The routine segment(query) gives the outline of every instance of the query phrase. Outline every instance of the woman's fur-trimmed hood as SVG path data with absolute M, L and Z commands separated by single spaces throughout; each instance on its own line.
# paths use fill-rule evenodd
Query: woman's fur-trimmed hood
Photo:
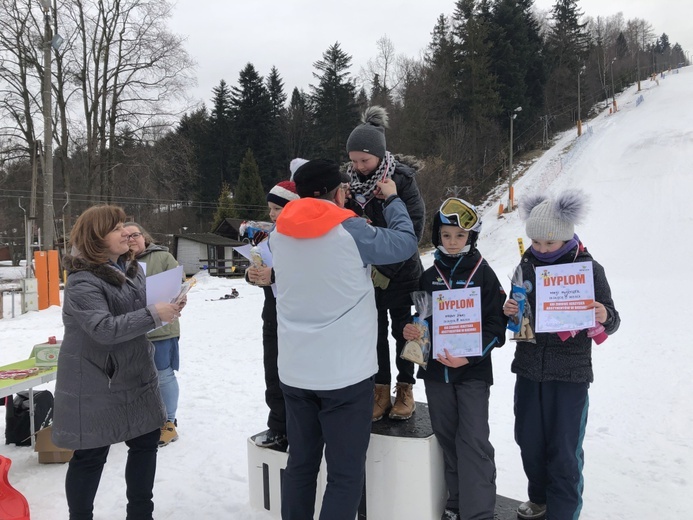
M 108 264 L 95 264 L 88 261 L 82 257 L 77 255 L 65 255 L 63 258 L 63 268 L 68 271 L 68 275 L 74 273 L 84 271 L 93 273 L 97 277 L 114 286 L 122 286 L 126 281 L 126 277 L 134 280 L 137 276 L 139 267 L 138 262 L 125 260 L 127 264 L 127 268 L 125 273 L 118 269 Z

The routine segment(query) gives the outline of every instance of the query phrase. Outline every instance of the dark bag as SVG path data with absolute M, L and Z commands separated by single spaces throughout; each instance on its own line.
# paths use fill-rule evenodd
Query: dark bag
M 28 392 L 18 392 L 14 397 L 10 396 L 5 398 L 6 415 L 5 438 L 6 444 L 15 444 L 18 446 L 31 446 L 31 439 L 29 405 L 29 399 Z M 36 431 L 40 430 L 42 426 L 47 426 L 52 420 L 54 399 L 52 394 L 49 390 L 40 391 L 34 392 L 34 426 Z

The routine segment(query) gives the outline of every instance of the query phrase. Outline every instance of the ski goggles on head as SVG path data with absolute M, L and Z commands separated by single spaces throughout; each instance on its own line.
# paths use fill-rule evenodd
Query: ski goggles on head
M 441 204 L 439 211 L 442 224 L 457 226 L 465 230 L 472 231 L 476 231 L 480 226 L 480 220 L 475 207 L 462 199 L 456 198 L 449 198 Z

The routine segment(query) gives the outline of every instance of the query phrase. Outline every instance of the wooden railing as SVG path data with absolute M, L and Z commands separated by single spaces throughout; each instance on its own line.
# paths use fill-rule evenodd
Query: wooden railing
M 210 275 L 215 276 L 226 277 L 243 276 L 249 264 L 248 259 L 242 258 L 244 259 L 200 259 L 199 262 L 205 265 Z

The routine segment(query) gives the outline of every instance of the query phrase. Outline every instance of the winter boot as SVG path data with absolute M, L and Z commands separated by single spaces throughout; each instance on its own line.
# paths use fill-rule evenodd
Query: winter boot
M 372 421 L 374 422 L 379 421 L 390 409 L 392 405 L 390 395 L 390 384 L 375 384 L 374 403 Z
M 446 508 L 444 511 L 442 517 L 441 515 L 441 520 L 459 520 L 460 518 L 459 514 L 459 510 L 457 510 Z
M 389 419 L 400 420 L 406 420 L 410 418 L 415 410 L 416 406 L 413 395 L 413 385 L 408 383 L 400 383 L 398 382 L 396 386 L 396 396 L 394 404 L 389 414 Z
M 264 448 L 272 448 L 279 451 L 286 451 L 288 446 L 288 440 L 286 434 L 270 429 L 255 437 L 254 441 L 256 446 Z
M 178 440 L 179 437 L 177 433 L 176 428 L 177 422 L 167 421 L 161 429 L 160 438 L 158 444 L 159 447 L 167 446 L 170 443 Z
M 517 515 L 519 519 L 526 520 L 535 520 L 544 519 L 546 512 L 546 504 L 536 504 L 530 501 L 526 501 L 518 506 L 517 511 Z

